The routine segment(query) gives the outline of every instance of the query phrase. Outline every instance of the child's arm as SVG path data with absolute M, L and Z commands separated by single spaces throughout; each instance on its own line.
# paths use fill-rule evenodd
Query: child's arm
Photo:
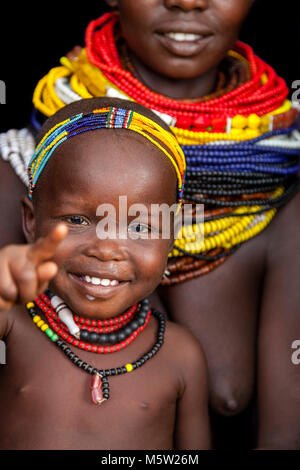
M 177 406 L 174 448 L 180 450 L 197 450 L 210 449 L 211 441 L 208 406 L 208 373 L 206 361 L 203 351 L 199 342 L 190 333 L 186 333 L 186 337 L 181 340 L 180 355 L 181 356 L 180 365 L 184 378 L 184 388 L 182 396 L 177 402 Z
M 57 265 L 51 260 L 55 252 L 57 247 L 67 235 L 67 227 L 63 224 L 59 224 L 45 237 L 41 238 L 32 244 L 24 245 L 11 245 L 0 250 L 0 336 L 2 338 L 7 328 L 7 315 L 3 313 L 7 311 L 17 304 L 23 304 L 35 298 L 47 287 L 49 282 L 57 274 Z

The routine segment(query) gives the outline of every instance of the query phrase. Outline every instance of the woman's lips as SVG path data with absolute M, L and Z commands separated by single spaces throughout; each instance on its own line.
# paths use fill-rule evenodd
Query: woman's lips
M 169 32 L 171 33 L 156 33 L 156 36 L 163 46 L 166 49 L 173 54 L 178 56 L 187 57 L 195 56 L 201 52 L 210 40 L 212 36 L 211 34 L 204 35 L 193 33 Z
M 118 291 L 128 285 L 130 281 L 122 281 L 115 279 L 107 279 L 101 278 L 91 277 L 87 275 L 80 275 L 72 273 L 68 274 L 71 279 L 82 292 L 86 297 L 90 297 L 89 300 L 94 300 L 91 298 L 103 298 L 108 297 L 114 295 Z

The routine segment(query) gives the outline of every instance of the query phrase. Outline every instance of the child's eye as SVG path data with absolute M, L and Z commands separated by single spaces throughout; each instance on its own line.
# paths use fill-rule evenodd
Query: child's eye
M 148 225 L 139 223 L 133 223 L 128 226 L 129 231 L 136 233 L 148 232 L 150 229 Z
M 90 224 L 88 222 L 84 217 L 75 215 L 73 216 L 68 216 L 64 217 L 64 220 L 69 223 L 73 225 L 84 225 L 86 226 Z
M 150 233 L 151 232 L 151 228 L 146 224 L 139 223 L 133 222 L 135 223 L 131 223 L 128 227 L 128 232 L 132 235 L 137 238 L 141 237 L 142 235 L 146 235 Z

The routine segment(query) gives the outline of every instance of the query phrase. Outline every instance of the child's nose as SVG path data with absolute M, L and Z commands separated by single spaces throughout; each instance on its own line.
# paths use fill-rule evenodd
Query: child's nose
M 100 239 L 96 238 L 90 243 L 88 245 L 85 249 L 85 255 L 91 257 L 97 258 L 102 261 L 124 261 L 127 257 L 127 252 L 121 240 L 115 239 Z
M 168 8 L 176 7 L 180 8 L 185 11 L 187 11 L 198 8 L 203 9 L 207 8 L 208 4 L 208 0 L 165 0 L 165 6 Z

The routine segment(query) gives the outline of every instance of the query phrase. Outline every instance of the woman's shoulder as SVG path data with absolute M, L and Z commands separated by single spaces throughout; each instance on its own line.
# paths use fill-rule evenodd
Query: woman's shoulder
M 283 207 L 279 210 L 275 218 L 273 228 L 273 238 L 275 239 L 291 232 L 297 231 L 300 239 L 300 235 L 298 231 L 300 228 L 300 181 L 299 183 L 298 190 L 289 202 Z M 280 230 L 280 234 L 278 233 Z
M 270 263 L 268 264 L 272 266 L 275 264 L 285 262 L 290 263 L 291 269 L 296 263 L 300 268 L 300 260 L 297 254 L 300 249 L 300 191 L 298 188 L 298 191 L 290 201 L 282 208 L 279 211 L 271 225 L 268 234 L 268 250 Z

